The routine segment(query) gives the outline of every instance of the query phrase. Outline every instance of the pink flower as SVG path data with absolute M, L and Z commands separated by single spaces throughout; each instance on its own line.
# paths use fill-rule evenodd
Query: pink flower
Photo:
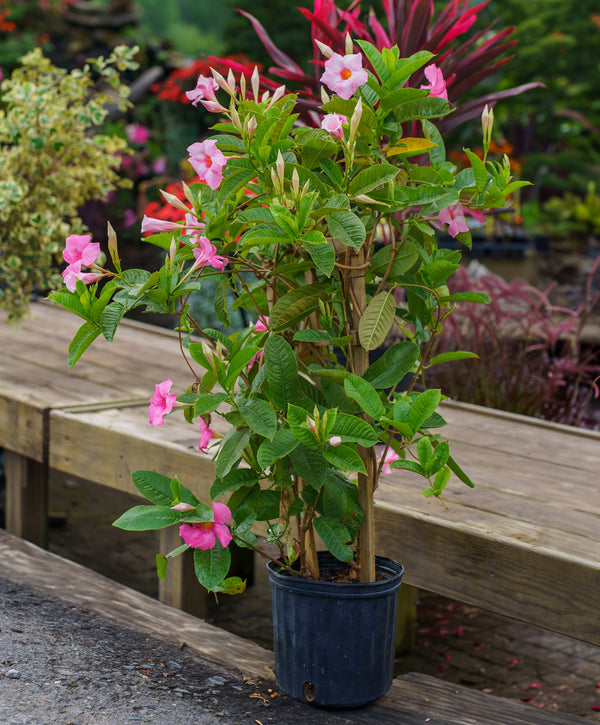
M 142 234 L 151 234 L 175 231 L 182 232 L 182 227 L 180 223 L 149 217 L 144 215 L 142 220 L 141 229 Z
M 210 266 L 218 270 L 222 270 L 227 265 L 228 261 L 225 257 L 220 256 L 216 254 L 216 247 L 205 237 L 201 236 L 194 247 L 193 252 L 195 259 L 193 269 L 201 267 Z
M 331 446 L 335 447 L 339 446 L 342 442 L 342 440 L 340 436 L 334 435 L 329 438 L 328 442 Z
M 87 273 L 81 272 L 81 262 L 74 262 L 66 267 L 62 274 L 65 285 L 69 291 L 74 292 L 76 291 L 76 284 L 77 280 L 81 280 L 85 284 L 89 284 L 96 281 L 104 276 L 104 273 Z
M 187 148 L 190 155 L 189 161 L 201 180 L 207 183 L 210 188 L 214 190 L 218 188 L 222 180 L 222 170 L 227 162 L 226 158 L 220 150 L 216 147 L 216 141 L 211 139 L 203 142 L 196 142 Z
M 228 506 L 222 503 L 216 502 L 212 504 L 214 520 L 213 522 L 182 524 L 180 528 L 179 533 L 187 545 L 193 548 L 198 548 L 205 551 L 214 548 L 217 538 L 223 547 L 227 547 L 232 539 L 232 535 L 226 523 L 231 517 L 231 512 Z
M 442 71 L 434 64 L 429 64 L 424 70 L 425 75 L 430 85 L 422 85 L 419 87 L 430 91 L 430 96 L 439 97 L 448 100 L 446 85 Z
M 393 470 L 390 465 L 395 461 L 399 459 L 400 457 L 393 449 L 389 448 L 383 460 L 383 464 L 381 472 L 384 474 L 392 474 Z
M 219 87 L 214 79 L 200 75 L 198 78 L 196 86 L 194 90 L 186 92 L 186 96 L 192 103 L 196 107 L 199 101 L 206 109 L 211 112 L 220 112 L 228 110 L 217 101 L 215 93 Z
M 149 407 L 149 416 L 150 424 L 154 426 L 163 424 L 163 420 L 164 416 L 172 411 L 177 395 L 169 393 L 172 383 L 169 378 L 161 383 L 156 385 L 155 392 L 151 399 Z
M 204 420 L 200 418 L 199 426 L 201 435 L 200 441 L 198 447 L 201 452 L 206 453 L 208 445 L 211 439 L 215 437 L 215 433 Z
M 331 133 L 335 138 L 342 139 L 343 137 L 343 133 L 342 124 L 347 124 L 348 122 L 346 116 L 336 113 L 325 115 L 321 122 L 321 128 Z
M 79 263 L 83 266 L 89 266 L 94 263 L 100 254 L 100 243 L 91 243 L 91 235 L 72 235 L 66 238 L 65 248 L 63 251 L 63 258 L 69 264 Z
M 328 86 L 331 91 L 338 94 L 341 98 L 346 100 L 353 96 L 357 89 L 368 81 L 368 74 L 362 67 L 362 58 L 361 54 L 350 54 L 342 56 L 335 52 L 324 64 L 325 70 L 321 78 L 321 82 Z
M 250 370 L 256 362 L 262 358 L 264 353 L 263 350 L 259 350 L 250 360 L 247 366 L 247 371 L 251 371 Z
M 137 221 L 137 215 L 133 209 L 128 208 L 124 212 L 123 219 L 123 223 L 125 227 L 130 227 L 135 225 Z
M 192 213 L 186 213 L 184 223 L 185 230 L 188 235 L 199 237 L 199 232 L 204 230 L 205 226 L 204 222 L 199 221 L 197 217 Z
M 134 143 L 141 145 L 146 144 L 150 137 L 150 130 L 144 126 L 137 124 L 128 124 L 125 128 L 128 141 Z
M 469 230 L 464 214 L 464 209 L 461 203 L 444 208 L 440 211 L 438 217 L 440 223 L 449 225 L 447 231 L 452 237 L 456 237 L 459 232 L 468 232 Z
M 153 160 L 151 168 L 153 173 L 157 175 L 160 175 L 165 173 L 167 169 L 167 161 L 166 157 L 162 156 Z
M 269 318 L 266 316 L 260 316 L 256 323 L 254 328 L 256 332 L 265 332 L 268 330 L 268 326 Z M 247 368 L 248 372 L 256 362 L 262 358 L 263 354 L 263 350 L 259 350 L 259 352 L 251 358 L 249 362 Z
M 268 324 L 269 318 L 266 316 L 260 316 L 257 322 L 256 321 L 255 330 L 257 332 L 264 332 L 268 330 Z

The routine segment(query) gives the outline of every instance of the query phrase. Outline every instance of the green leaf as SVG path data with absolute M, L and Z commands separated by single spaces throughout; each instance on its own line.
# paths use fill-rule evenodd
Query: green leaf
M 398 173 L 398 168 L 390 164 L 377 164 L 366 168 L 358 172 L 351 181 L 349 187 L 349 195 L 353 197 L 366 194 L 376 188 L 394 179 Z
M 340 561 L 349 562 L 353 560 L 353 550 L 347 545 L 350 539 L 349 533 L 345 526 L 337 520 L 319 516 L 314 521 L 314 526 L 315 530 L 322 540 L 329 552 Z
M 282 231 L 279 227 L 272 225 L 260 225 L 243 234 L 238 243 L 238 247 L 245 247 L 265 245 L 272 245 L 279 244 L 289 239 Z
M 331 336 L 328 332 L 320 330 L 315 330 L 308 328 L 307 329 L 303 329 L 296 332 L 293 337 L 294 341 L 327 343 L 331 342 Z
M 426 476 L 425 472 L 421 465 L 415 461 L 409 460 L 402 459 L 394 461 L 390 464 L 392 469 L 399 469 L 411 471 L 420 474 L 418 475 Z
M 391 265 L 390 276 L 394 279 L 408 272 L 420 259 L 419 253 L 415 245 L 409 241 L 405 241 L 400 248 L 396 250 L 394 259 Z M 373 256 L 371 270 L 375 275 L 383 276 L 387 270 L 394 251 L 390 245 L 385 245 Z
M 411 341 L 402 341 L 390 347 L 374 362 L 368 367 L 363 376 L 375 389 L 385 389 L 395 386 L 411 371 L 419 356 L 419 347 Z
M 319 302 L 325 295 L 328 285 L 323 283 L 314 283 L 291 290 L 276 302 L 271 310 L 269 317 L 269 327 L 276 332 L 286 329 L 303 320 L 313 312 L 319 308 Z
M 417 452 L 417 456 L 420 464 L 427 475 L 431 473 L 435 460 L 432 444 L 428 437 L 422 437 L 417 442 L 416 448 Z
M 227 376 L 225 382 L 225 386 L 227 389 L 232 388 L 237 381 L 239 374 L 246 369 L 249 363 L 261 349 L 256 346 L 245 346 L 228 361 L 228 365 Z
M 344 471 L 353 472 L 361 472 L 366 474 L 366 470 L 363 462 L 356 450 L 343 444 L 338 446 L 327 446 L 324 452 L 324 456 L 331 464 Z
M 488 296 L 484 293 L 470 292 L 462 292 L 456 293 L 447 296 L 441 297 L 441 302 L 465 302 L 482 303 L 486 304 L 490 301 Z
M 370 383 L 356 375 L 352 374 L 344 379 L 344 389 L 348 397 L 356 401 L 363 410 L 372 418 L 376 420 L 380 418 L 384 413 L 384 407 L 379 394 Z
M 366 239 L 366 230 L 363 223 L 357 215 L 350 211 L 339 211 L 325 216 L 331 235 L 339 240 L 346 245 L 360 250 Z
M 120 516 L 117 520 L 113 522 L 113 526 L 125 530 L 136 531 L 155 530 L 162 529 L 179 522 L 181 518 L 181 514 L 167 506 L 155 506 L 139 505 L 130 509 Z
M 463 149 L 470 161 L 474 176 L 475 184 L 478 191 L 483 192 L 488 182 L 488 174 L 484 162 L 474 153 L 468 149 Z
M 209 393 L 207 394 L 198 394 L 194 396 L 194 402 L 193 413 L 195 417 L 217 410 L 224 401 L 228 399 L 229 396 L 225 393 Z
M 171 478 L 153 471 L 147 470 L 137 470 L 131 473 L 132 480 L 139 493 L 152 503 L 161 506 L 170 506 L 173 500 L 171 485 Z M 197 502 L 196 498 L 195 502 L 187 501 L 193 505 Z
M 160 553 L 156 553 L 156 559 L 157 577 L 164 582 L 166 578 L 167 563 L 168 561 L 167 557 Z
M 334 424 L 331 429 L 330 436 L 337 435 L 341 437 L 343 441 L 351 441 L 365 447 L 370 447 L 376 444 L 379 440 L 378 436 L 369 423 L 357 416 L 342 412 L 338 412 Z
M 80 300 L 79 295 L 66 289 L 60 289 L 53 292 L 49 295 L 50 299 L 64 308 L 78 315 L 84 319 L 90 321 L 89 311 L 82 304 Z
M 442 353 L 431 358 L 430 361 L 430 365 L 433 365 L 451 361 L 474 358 L 478 358 L 478 355 L 472 352 L 464 351 L 455 351 L 451 352 Z
M 277 429 L 277 415 L 272 406 L 266 401 L 259 398 L 251 398 L 247 404 L 238 409 L 249 427 L 252 431 L 268 439 L 272 439 Z
M 228 577 L 219 585 L 214 585 L 212 591 L 219 592 L 230 595 L 242 594 L 246 589 L 246 581 L 241 579 L 242 578 L 236 576 L 234 577 Z
M 474 488 L 475 484 L 467 474 L 463 470 L 453 458 L 452 456 L 449 456 L 447 460 L 447 465 L 451 470 L 459 479 L 463 483 L 471 488 Z
M 68 365 L 71 369 L 85 351 L 100 334 L 100 328 L 96 325 L 90 322 L 85 322 L 78 330 L 69 345 Z
M 370 301 L 361 318 L 359 324 L 359 340 L 362 347 L 367 350 L 373 350 L 383 344 L 391 328 L 394 321 L 396 310 L 396 303 L 392 291 L 385 291 L 378 294 Z
M 287 412 L 287 421 L 294 436 L 302 443 L 309 448 L 316 449 L 318 446 L 315 435 L 306 427 L 306 420 L 309 415 L 305 409 L 295 405 L 289 404 Z
M 417 396 L 412 403 L 407 421 L 414 432 L 418 431 L 426 420 L 436 411 L 441 399 L 441 391 L 438 389 L 431 389 L 425 391 Z
M 384 81 L 389 77 L 390 73 L 382 57 L 382 53 L 374 46 L 370 43 L 364 40 L 357 40 L 356 42 L 360 47 L 371 65 L 381 80 Z
M 312 260 L 317 268 L 321 270 L 327 277 L 330 277 L 335 266 L 335 250 L 329 242 L 326 242 L 322 244 L 310 244 L 307 248 Z
M 451 475 L 451 470 L 446 467 L 440 470 L 436 475 L 434 481 L 433 487 L 434 495 L 438 496 L 442 493 L 446 486 L 449 480 Z
M 194 567 L 195 573 L 200 583 L 209 591 L 217 590 L 221 590 L 223 582 L 230 568 L 231 562 L 231 555 L 228 547 L 223 547 L 217 539 L 216 545 L 211 549 L 204 551 L 200 549 L 194 549 Z
M 102 312 L 100 322 L 101 331 L 107 341 L 112 342 L 118 325 L 126 311 L 126 308 L 121 304 L 117 302 L 113 302 L 106 306 Z
M 299 442 L 292 432 L 286 428 L 280 428 L 276 433 L 272 440 L 266 440 L 261 443 L 257 453 L 257 461 L 263 470 L 275 462 L 275 461 L 288 455 L 299 445 Z
M 301 443 L 289 454 L 291 464 L 294 472 L 302 479 L 313 486 L 318 489 L 323 485 L 326 479 L 329 466 L 321 451 L 309 448 Z
M 324 485 L 321 499 L 323 515 L 329 518 L 335 519 L 343 523 L 345 527 L 356 535 L 362 523 L 363 513 L 359 505 L 357 485 L 349 481 L 344 477 L 332 472 L 327 478 Z
M 219 450 L 215 463 L 215 470 L 218 477 L 223 478 L 241 458 L 243 452 L 250 439 L 250 432 L 247 430 L 239 430 L 232 428 L 225 436 L 222 441 Z
M 274 334 L 269 336 L 264 345 L 264 365 L 269 395 L 275 407 L 281 410 L 285 410 L 288 403 L 296 399 L 298 395 L 298 366 L 294 352 L 288 342 L 281 336 Z
M 214 307 L 217 318 L 227 329 L 230 325 L 230 318 L 227 294 L 228 286 L 227 278 L 218 285 L 215 290 Z
M 214 499 L 226 493 L 235 491 L 243 487 L 251 487 L 260 480 L 258 474 L 251 469 L 245 468 L 238 468 L 231 471 L 222 478 L 217 478 L 213 483 L 210 490 L 210 498 Z

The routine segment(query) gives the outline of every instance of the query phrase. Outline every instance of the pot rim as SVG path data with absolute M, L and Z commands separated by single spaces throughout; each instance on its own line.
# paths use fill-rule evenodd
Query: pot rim
M 370 598 L 385 595 L 399 587 L 405 570 L 403 565 L 387 557 L 376 556 L 376 570 L 387 575 L 384 579 L 373 582 L 335 582 L 293 577 L 288 571 L 278 571 L 276 562 L 269 561 L 267 565 L 268 575 L 272 586 L 308 596 L 320 595 L 328 597 L 349 598 Z M 342 562 L 326 551 L 320 551 L 318 555 L 320 563 L 331 562 L 342 568 L 346 562 Z

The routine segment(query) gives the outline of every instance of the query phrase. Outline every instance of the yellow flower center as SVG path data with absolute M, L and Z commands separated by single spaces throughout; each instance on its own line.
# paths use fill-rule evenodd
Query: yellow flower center
M 349 69 L 345 68 L 341 71 L 341 76 L 342 80 L 347 80 L 351 77 L 352 73 Z

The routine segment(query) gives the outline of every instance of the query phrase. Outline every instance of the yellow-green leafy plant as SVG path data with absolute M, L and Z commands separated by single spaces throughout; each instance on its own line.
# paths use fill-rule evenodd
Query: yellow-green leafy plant
M 36 290 L 45 291 L 59 287 L 62 281 L 57 265 L 61 260 L 65 234 L 84 232 L 84 225 L 78 215 L 78 208 L 87 201 L 103 199 L 122 182 L 119 176 L 120 158 L 128 150 L 126 140 L 97 132 L 113 105 L 126 109 L 129 89 L 121 80 L 120 72 L 137 67 L 134 59 L 137 49 L 120 46 L 107 58 L 89 59 L 83 67 L 69 71 L 57 67 L 37 48 L 25 55 L 20 66 L 0 86 L 0 307 L 5 309 L 9 323 L 19 323 L 27 315 L 31 294 Z

